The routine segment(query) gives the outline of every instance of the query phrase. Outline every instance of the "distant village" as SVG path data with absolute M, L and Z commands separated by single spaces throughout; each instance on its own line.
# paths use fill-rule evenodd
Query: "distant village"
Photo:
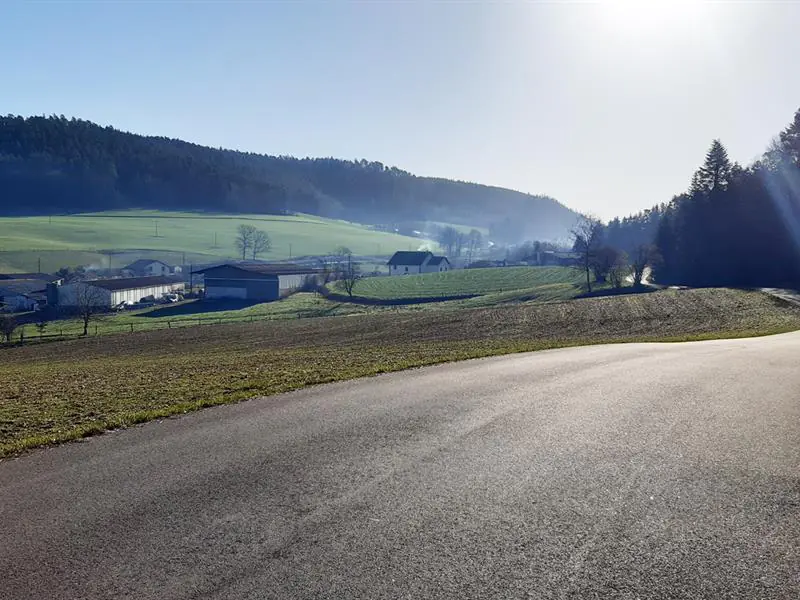
M 271 262 L 252 260 L 223 261 L 202 265 L 173 265 L 157 259 L 139 259 L 119 269 L 63 268 L 55 273 L 0 273 L 0 311 L 8 313 L 23 313 L 46 310 L 56 313 L 73 314 L 89 307 L 105 311 L 144 308 L 158 304 L 166 304 L 190 298 L 201 298 L 207 300 L 235 299 L 262 302 L 273 301 L 300 290 L 315 290 L 336 279 L 371 276 L 401 276 L 442 272 L 464 268 L 498 268 L 523 265 L 550 266 L 567 266 L 575 263 L 575 255 L 569 251 L 550 248 L 544 249 L 528 244 L 516 248 L 504 259 L 481 258 L 477 252 L 473 260 L 438 255 L 426 250 L 395 252 L 382 268 L 362 273 L 361 263 L 380 264 L 381 257 L 344 257 L 341 252 L 327 256 L 304 257 L 291 262 Z

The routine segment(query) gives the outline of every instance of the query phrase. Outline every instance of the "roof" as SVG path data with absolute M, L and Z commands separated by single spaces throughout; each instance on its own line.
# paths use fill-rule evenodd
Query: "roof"
M 159 263 L 170 268 L 171 270 L 172 266 L 160 260 L 154 259 L 139 259 L 123 268 L 123 270 L 128 270 L 135 271 L 142 270 L 152 263 Z
M 36 293 L 45 293 L 45 284 L 42 280 L 30 279 L 8 279 L 0 281 L 0 296 L 13 295 L 26 295 Z
M 36 280 L 50 282 L 57 280 L 59 278 L 55 275 L 44 273 L 13 273 L 11 274 L 0 274 L 0 280 Z
M 319 272 L 320 270 L 287 263 L 269 264 L 265 263 L 255 264 L 241 263 L 243 264 L 233 263 L 225 263 L 223 264 L 205 268 L 192 272 L 195 274 L 203 274 L 214 269 L 226 267 L 240 270 L 252 273 L 267 275 L 284 275 L 311 274 Z
M 441 265 L 444 262 L 450 264 L 448 259 L 444 256 L 433 256 L 429 262 L 428 261 L 428 265 L 435 266 Z
M 390 259 L 387 263 L 388 266 L 396 265 L 421 266 L 430 257 L 432 257 L 432 253 L 427 251 L 397 251 Z
M 112 291 L 129 290 L 182 283 L 182 279 L 173 277 L 163 276 L 153 276 L 149 277 L 124 278 L 112 279 L 89 280 L 82 283 L 95 287 Z

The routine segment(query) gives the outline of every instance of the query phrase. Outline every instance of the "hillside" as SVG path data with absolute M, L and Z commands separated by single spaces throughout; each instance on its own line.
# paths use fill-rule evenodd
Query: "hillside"
M 159 211 L 100 212 L 65 216 L 0 217 L 0 271 L 54 271 L 64 266 L 93 265 L 106 268 L 119 268 L 140 258 L 154 258 L 174 264 L 206 263 L 239 257 L 234 244 L 237 226 L 244 223 L 251 224 L 268 233 L 273 247 L 258 258 L 268 260 L 277 260 L 329 253 L 339 246 L 346 246 L 358 255 L 383 256 L 400 249 L 415 249 L 427 240 L 372 229 L 351 223 L 305 215 L 203 214 Z
M 161 210 L 272 214 L 303 213 L 373 224 L 393 224 L 438 221 L 489 228 L 494 238 L 515 242 L 524 239 L 564 239 L 578 215 L 551 198 L 470 183 L 422 177 L 376 162 L 315 158 L 277 157 L 206 147 L 173 139 L 135 135 L 73 118 L 0 116 L 0 215 L 42 215 L 140 208 Z

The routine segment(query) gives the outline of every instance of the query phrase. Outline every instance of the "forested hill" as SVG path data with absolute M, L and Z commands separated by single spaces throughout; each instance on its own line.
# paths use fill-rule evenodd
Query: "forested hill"
M 526 238 L 537 239 L 565 238 L 578 215 L 551 198 L 463 182 L 417 176 L 377 162 L 268 156 L 206 147 L 173 139 L 135 135 L 73 118 L 0 116 L 0 214 L 62 213 L 133 208 L 265 213 L 302 212 L 369 223 L 396 223 L 406 221 L 444 221 L 489 227 L 509 241 Z

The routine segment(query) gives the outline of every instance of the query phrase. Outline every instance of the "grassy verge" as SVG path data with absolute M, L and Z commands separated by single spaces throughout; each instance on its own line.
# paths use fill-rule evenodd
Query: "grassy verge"
M 79 438 L 110 429 L 211 406 L 297 389 L 305 386 L 450 361 L 508 353 L 600 343 L 656 341 L 684 341 L 772 334 L 800 329 L 800 309 L 759 293 L 728 290 L 669 290 L 643 295 L 584 299 L 558 304 L 535 304 L 448 311 L 389 311 L 353 317 L 248 323 L 154 331 L 0 350 L 0 457 L 38 446 Z
M 98 315 L 91 321 L 89 329 L 90 335 L 122 334 L 157 329 L 185 327 L 231 321 L 251 321 L 326 317 L 359 314 L 380 310 L 380 307 L 368 307 L 350 303 L 333 302 L 310 293 L 299 293 L 279 301 L 253 304 L 239 301 L 206 301 L 192 300 L 176 304 L 162 305 L 144 310 L 128 311 Z M 74 336 L 83 332 L 82 320 L 73 318 L 53 321 L 48 324 L 46 334 Z M 22 332 L 27 340 L 35 340 L 38 334 L 34 324 L 27 324 L 20 328 L 15 335 Z

